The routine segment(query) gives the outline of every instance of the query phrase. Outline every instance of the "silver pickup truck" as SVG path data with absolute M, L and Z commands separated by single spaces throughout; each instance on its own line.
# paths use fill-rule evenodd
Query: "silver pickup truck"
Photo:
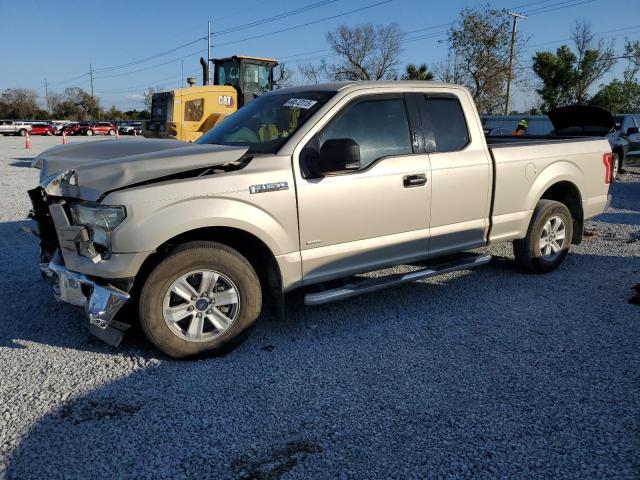
M 23 123 L 12 120 L 4 120 L 0 119 L 0 135 L 15 135 L 26 136 L 26 134 L 32 130 L 32 126 L 28 124 Z
M 53 147 L 35 158 L 33 165 L 41 169 L 40 186 L 29 192 L 41 242 L 41 270 L 55 281 L 58 299 L 85 308 L 90 330 L 105 340 L 116 345 L 130 324 L 138 320 L 151 342 L 168 355 L 178 357 L 230 350 L 245 338 L 266 305 L 282 314 L 283 294 L 304 287 L 307 305 L 316 305 L 439 274 L 486 264 L 491 257 L 463 252 L 498 242 L 513 242 L 515 261 L 527 272 L 546 273 L 558 268 L 572 244 L 581 242 L 584 221 L 606 210 L 614 160 L 607 139 L 502 137 L 486 140 L 471 95 L 461 86 L 431 82 L 351 82 L 283 89 L 266 94 L 233 114 L 193 144 L 169 140 L 106 141 Z M 372 278 L 353 275 L 395 265 L 416 263 L 423 266 L 408 273 Z

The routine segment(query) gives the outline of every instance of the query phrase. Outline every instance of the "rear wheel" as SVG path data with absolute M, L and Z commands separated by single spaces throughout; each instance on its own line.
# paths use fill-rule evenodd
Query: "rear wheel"
M 91 130 L 87 130 L 86 135 L 89 136 L 93 136 L 94 134 L 95 133 Z
M 176 358 L 181 358 L 206 353 L 223 354 L 238 346 L 248 335 L 260 313 L 262 305 L 260 282 L 255 271 L 245 258 L 236 251 L 224 245 L 213 242 L 190 242 L 179 247 L 153 270 L 142 288 L 139 304 L 139 315 L 142 328 L 151 342 L 166 354 Z
M 571 215 L 567 207 L 562 203 L 551 200 L 540 200 L 535 209 L 525 238 L 513 241 L 513 248 L 516 261 L 519 266 L 525 270 L 536 273 L 545 273 L 553 271 L 562 263 L 568 252 L 573 233 L 573 224 Z
M 111 136 L 115 135 L 116 131 L 115 133 L 115 130 L 111 129 L 112 130 L 109 130 L 108 134 Z

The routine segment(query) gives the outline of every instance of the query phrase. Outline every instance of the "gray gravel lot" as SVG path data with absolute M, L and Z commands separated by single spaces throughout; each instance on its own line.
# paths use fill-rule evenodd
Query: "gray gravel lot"
M 79 324 L 81 315 L 70 307 L 55 303 L 50 289 L 39 277 L 36 242 L 18 230 L 29 208 L 25 190 L 36 184 L 37 172 L 28 167 L 30 157 L 61 139 L 35 137 L 33 150 L 23 150 L 23 139 L 6 137 L 0 140 L 0 478 L 306 478 L 640 478 L 640 306 L 628 304 L 632 286 L 640 282 L 640 240 L 630 240 L 640 234 L 640 168 L 634 169 L 613 187 L 614 207 L 587 226 L 595 235 L 575 248 L 559 270 L 546 276 L 523 275 L 513 267 L 510 245 L 485 249 L 497 257 L 491 265 L 325 306 L 303 309 L 300 294 L 288 299 L 286 321 L 265 319 L 242 347 L 224 358 L 179 363 L 159 356 L 140 335 L 132 335 L 116 350 L 91 337 Z M 71 138 L 71 142 L 116 140 Z

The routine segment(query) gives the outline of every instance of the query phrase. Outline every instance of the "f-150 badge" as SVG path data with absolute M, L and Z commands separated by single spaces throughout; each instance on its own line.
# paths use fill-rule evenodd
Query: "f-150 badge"
M 289 190 L 288 182 L 276 182 L 274 183 L 270 183 L 253 185 L 248 188 L 251 194 L 271 192 L 274 191 L 285 190 Z

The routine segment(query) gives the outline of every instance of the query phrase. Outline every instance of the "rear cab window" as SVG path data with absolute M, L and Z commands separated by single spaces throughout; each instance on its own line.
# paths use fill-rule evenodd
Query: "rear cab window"
M 422 121 L 425 138 L 426 150 L 433 153 L 461 151 L 470 143 L 470 135 L 463 109 L 459 99 L 453 94 L 425 94 L 422 103 Z

